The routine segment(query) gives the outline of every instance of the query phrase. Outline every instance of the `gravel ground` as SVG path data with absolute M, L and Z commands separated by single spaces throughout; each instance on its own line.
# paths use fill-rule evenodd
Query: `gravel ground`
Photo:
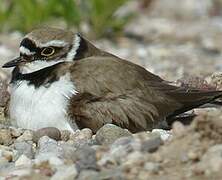
M 189 126 L 185 126 L 179 122 L 174 123 L 170 131 L 155 129 L 151 132 L 144 132 L 133 134 L 126 130 L 110 124 L 105 125 L 93 136 L 91 129 L 84 129 L 71 133 L 67 131 L 60 131 L 55 128 L 47 128 L 34 131 L 12 127 L 9 120 L 4 117 L 4 107 L 10 95 L 7 90 L 11 72 L 0 69 L 0 170 L 0 179 L 62 179 L 66 180 L 73 179 L 85 180 L 90 179 L 150 179 L 154 180 L 164 179 L 168 180 L 181 179 L 222 179 L 221 169 L 222 165 L 222 112 L 221 108 L 208 108 L 195 110 L 198 115 Z M 97 46 L 140 65 L 168 80 L 174 81 L 185 76 L 201 76 L 221 90 L 222 86 L 222 67 L 221 63 L 222 55 L 222 23 L 221 12 L 222 2 L 218 0 L 204 0 L 200 1 L 192 0 L 184 0 L 178 4 L 177 0 L 160 0 L 152 1 L 149 7 L 145 8 L 148 1 L 144 0 L 142 4 L 134 1 L 122 9 L 122 14 L 137 10 L 138 16 L 125 27 L 125 36 L 113 40 L 101 39 L 94 42 Z M 11 34 L 0 34 L 0 65 L 17 55 L 19 45 L 22 35 L 16 31 Z

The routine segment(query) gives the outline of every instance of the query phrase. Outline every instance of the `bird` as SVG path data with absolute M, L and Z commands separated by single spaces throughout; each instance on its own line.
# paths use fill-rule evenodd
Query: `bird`
M 170 84 L 169 82 L 150 72 L 143 67 L 98 48 L 86 38 L 79 33 L 57 28 L 49 27 L 35 29 L 26 35 L 25 35 L 20 44 L 19 50 L 20 54 L 18 57 L 4 64 L 2 68 L 13 68 L 10 84 L 10 99 L 8 107 L 9 117 L 16 126 L 27 129 L 35 130 L 47 127 L 55 127 L 61 130 L 65 130 L 74 131 L 78 129 L 90 128 L 94 134 L 105 124 L 110 123 L 126 129 L 133 133 L 152 130 L 160 124 L 171 118 L 207 103 L 212 102 L 222 96 L 222 91 L 214 90 L 204 90 L 196 88 L 183 87 Z

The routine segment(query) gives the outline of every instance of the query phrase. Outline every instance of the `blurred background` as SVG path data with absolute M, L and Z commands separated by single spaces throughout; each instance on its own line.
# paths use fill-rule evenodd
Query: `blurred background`
M 222 71 L 222 58 L 221 54 L 222 50 L 222 0 L 184 0 L 180 1 L 176 0 L 16 0 L 0 0 L 0 65 L 19 54 L 18 49 L 21 38 L 28 32 L 38 27 L 47 26 L 58 27 L 80 32 L 99 47 L 108 51 L 120 57 L 141 65 L 166 79 L 173 80 L 178 79 L 187 74 L 197 76 L 209 77 L 213 73 Z M 7 75 L 7 71 L 1 69 L 1 74 Z

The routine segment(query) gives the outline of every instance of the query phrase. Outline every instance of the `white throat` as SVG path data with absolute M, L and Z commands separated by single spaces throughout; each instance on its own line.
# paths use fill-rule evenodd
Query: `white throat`
M 13 83 L 11 89 L 11 96 L 9 110 L 10 114 L 10 118 L 14 121 L 16 125 L 22 128 L 35 130 L 46 127 L 55 127 L 61 130 L 70 130 L 72 131 L 78 128 L 73 121 L 71 122 L 68 116 L 67 112 L 70 98 L 77 93 L 76 89 L 73 83 L 70 79 L 70 75 L 67 73 L 66 75 L 62 76 L 59 80 L 52 83 L 49 87 L 41 86 L 37 88 L 33 85 L 28 84 L 26 80 L 21 81 L 18 83 Z
M 24 74 L 29 73 L 31 73 L 42 69 L 56 64 L 60 62 L 65 62 L 61 60 L 62 61 L 47 61 L 38 60 L 28 63 L 24 64 L 26 65 L 20 66 L 20 73 Z

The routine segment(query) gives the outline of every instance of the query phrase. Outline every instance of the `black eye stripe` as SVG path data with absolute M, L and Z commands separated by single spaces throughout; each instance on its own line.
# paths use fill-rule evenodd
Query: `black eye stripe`
M 21 42 L 20 44 L 20 48 L 22 46 L 30 50 L 31 52 L 36 51 L 37 51 L 37 48 L 34 42 L 27 38 L 24 38 Z

